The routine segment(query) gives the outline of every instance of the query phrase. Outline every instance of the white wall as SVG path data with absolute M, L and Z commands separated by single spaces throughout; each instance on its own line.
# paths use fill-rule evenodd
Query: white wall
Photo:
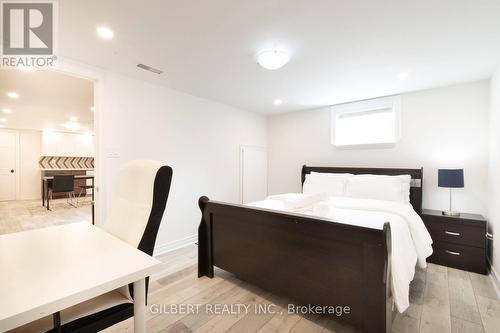
M 489 210 L 488 215 L 490 232 L 494 234 L 496 231 L 496 242 L 500 241 L 500 186 L 500 66 L 491 80 L 491 104 L 490 123 L 489 176 Z M 500 271 L 500 246 L 495 246 L 495 242 L 490 242 L 493 244 L 492 255 L 492 263 L 497 276 L 497 282 L 498 282 Z
M 103 103 L 95 112 L 103 112 L 98 116 L 102 130 L 98 145 L 101 162 L 103 180 L 100 186 L 101 200 L 105 200 L 104 207 L 108 207 L 111 200 L 115 174 L 120 165 L 127 161 L 137 159 L 154 159 L 164 161 L 173 168 L 173 180 L 169 199 L 156 245 L 157 250 L 164 250 L 180 244 L 183 239 L 196 235 L 201 216 L 198 207 L 198 198 L 204 194 L 213 199 L 238 203 L 239 195 L 239 145 L 266 146 L 267 129 L 265 117 L 159 86 L 106 72 L 102 94 Z M 118 158 L 109 158 L 108 153 L 117 153 Z
M 269 118 L 268 148 L 269 152 L 269 194 L 300 191 L 300 173 L 302 165 L 323 166 L 392 167 L 424 168 L 424 208 L 446 209 L 448 202 L 448 189 L 437 188 L 437 169 L 448 167 L 463 167 L 465 174 L 465 189 L 456 189 L 454 197 L 454 207 L 460 211 L 486 214 L 487 208 L 488 123 L 489 103 L 489 81 L 481 81 L 442 88 L 422 91 L 402 95 L 402 137 L 395 148 L 384 149 L 344 150 L 333 147 L 330 143 L 330 107 L 274 116 Z
M 19 130 L 19 166 L 20 170 L 19 181 L 19 199 L 24 200 L 39 199 L 41 196 L 41 187 L 39 161 L 41 153 L 41 131 Z

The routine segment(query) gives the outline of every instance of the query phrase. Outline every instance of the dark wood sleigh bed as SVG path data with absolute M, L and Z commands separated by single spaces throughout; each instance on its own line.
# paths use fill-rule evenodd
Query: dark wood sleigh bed
M 335 318 L 346 322 L 365 332 L 391 332 L 392 315 L 389 276 L 390 278 L 391 235 L 389 222 L 380 230 L 333 222 L 332 220 L 209 200 L 206 196 L 198 200 L 202 215 L 199 229 L 198 276 L 214 277 L 214 265 L 234 274 L 239 278 L 303 305 L 336 306 L 348 306 L 351 312 Z M 416 211 L 421 213 L 422 197 L 423 169 L 355 168 L 302 166 L 302 183 L 309 172 L 391 175 L 411 175 L 410 201 Z

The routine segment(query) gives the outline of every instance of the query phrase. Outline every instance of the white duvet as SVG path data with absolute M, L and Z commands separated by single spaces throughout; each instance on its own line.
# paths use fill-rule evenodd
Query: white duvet
M 391 242 L 392 246 L 391 259 L 392 268 L 391 275 L 391 290 L 397 310 L 402 314 L 409 306 L 409 286 L 415 274 L 415 267 L 417 263 L 422 268 L 426 268 L 426 258 L 432 254 L 432 240 L 420 216 L 415 212 L 410 204 L 406 204 L 380 200 L 359 199 L 342 197 L 329 197 L 325 194 L 317 194 L 311 195 L 291 193 L 267 197 L 267 200 L 246 204 L 250 206 L 284 211 L 316 216 L 331 219 L 336 222 L 378 229 L 382 229 L 385 222 L 389 222 L 391 229 Z

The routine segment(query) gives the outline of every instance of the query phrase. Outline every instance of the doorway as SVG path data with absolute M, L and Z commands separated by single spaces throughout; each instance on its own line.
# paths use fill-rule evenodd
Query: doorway
M 0 130 L 0 201 L 14 200 L 16 199 L 17 179 L 17 162 L 18 140 L 18 133 L 14 131 L 4 130 Z
M 74 73 L 66 66 L 64 71 L 59 68 L 24 71 L 17 69 L 4 70 L 0 72 L 0 217 L 0 234 L 75 222 L 94 222 L 94 193 L 95 139 L 94 116 L 96 112 L 94 93 L 97 81 L 91 77 Z M 72 177 L 71 191 L 55 186 L 64 177 Z
M 263 147 L 245 146 L 241 146 L 240 151 L 240 201 L 242 204 L 252 202 L 263 200 L 267 197 L 267 150 Z

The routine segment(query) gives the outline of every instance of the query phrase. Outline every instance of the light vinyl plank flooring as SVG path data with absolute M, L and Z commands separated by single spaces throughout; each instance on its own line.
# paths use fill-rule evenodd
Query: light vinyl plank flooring
M 288 314 L 286 305 L 292 301 L 284 299 L 243 281 L 229 273 L 216 268 L 214 278 L 197 278 L 197 248 L 194 244 L 156 257 L 162 261 L 162 271 L 151 277 L 148 299 L 149 305 L 200 304 L 201 308 L 199 314 L 171 314 L 153 313 L 149 307 L 146 315 L 148 332 L 191 332 L 298 333 L 327 332 L 346 333 L 360 332 L 354 328 L 329 318 Z M 489 276 L 467 272 L 433 264 L 429 264 L 426 270 L 417 269 L 414 279 L 410 287 L 410 307 L 403 313 L 397 315 L 393 323 L 392 331 L 396 333 L 430 332 L 445 333 L 487 333 L 500 332 L 500 298 Z M 40 201 L 28 201 L 9 203 L 0 203 L 0 234 L 81 221 L 90 221 L 90 206 L 75 208 L 67 206 L 63 200 L 53 203 L 54 211 L 48 211 L 40 205 Z M 214 314 L 206 312 L 206 304 L 219 304 L 272 305 L 277 313 L 258 314 L 253 311 L 238 313 Z M 47 317 L 11 331 L 11 333 L 45 332 L 51 326 L 51 317 Z M 133 333 L 133 319 L 131 318 L 102 331 L 106 333 Z

